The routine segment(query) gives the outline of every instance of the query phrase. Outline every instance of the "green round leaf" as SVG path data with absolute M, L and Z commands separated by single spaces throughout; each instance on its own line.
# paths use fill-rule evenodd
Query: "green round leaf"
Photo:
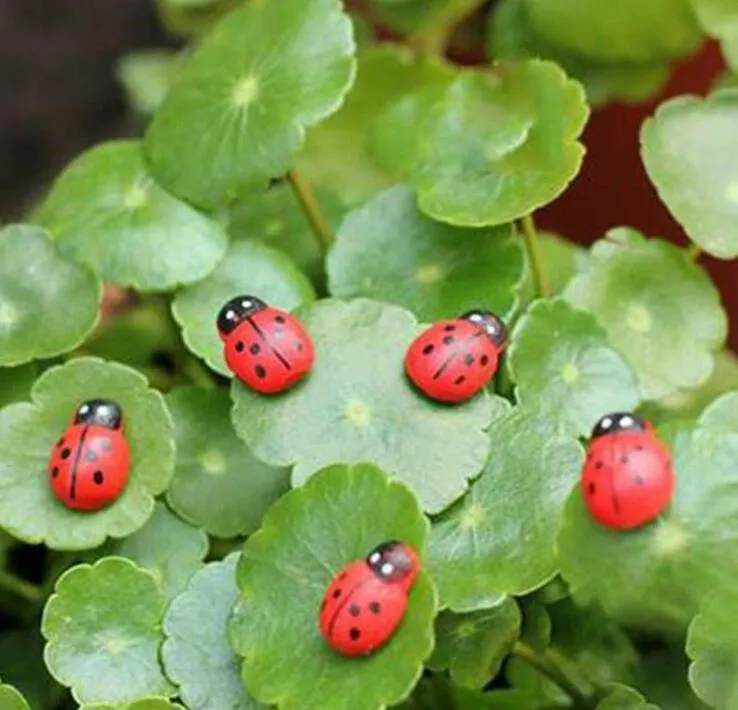
M 531 24 L 542 37 L 561 48 L 594 60 L 643 62 L 660 59 L 665 60 L 690 54 L 697 48 L 701 39 L 701 34 L 687 0 L 622 0 L 612 3 L 591 2 L 587 0 L 524 0 Z
M 630 411 L 636 408 L 639 398 L 635 376 L 621 356 L 608 345 L 605 331 L 589 313 L 576 310 L 564 300 L 558 299 L 536 301 L 528 310 L 513 333 L 508 362 L 512 378 L 516 384 L 516 396 L 519 401 L 534 405 L 544 412 L 564 431 L 573 434 L 586 435 L 602 414 L 609 411 Z
M 176 195 L 202 206 L 216 207 L 229 202 L 244 189 L 259 187 L 290 169 L 293 157 L 304 141 L 305 128 L 320 121 L 338 110 L 355 77 L 353 26 L 337 0 L 278 0 L 250 3 L 226 16 L 195 50 L 150 125 L 146 137 L 146 148 L 155 176 Z
M 110 553 L 130 559 L 138 565 L 152 573 L 168 599 L 173 598 L 183 589 L 192 575 L 201 568 L 208 549 L 208 539 L 204 532 L 187 524 L 171 513 L 163 503 L 157 502 L 152 516 L 142 528 L 132 535 L 114 546 Z
M 88 270 L 64 259 L 44 231 L 36 227 L 18 224 L 0 228 L 0 366 L 17 365 L 35 359 L 46 358 L 72 350 L 85 339 L 97 322 L 99 305 L 102 295 L 102 285 Z
M 177 703 L 173 703 L 164 698 L 147 698 L 130 703 L 118 704 L 113 705 L 105 703 L 103 704 L 85 705 L 81 710 L 185 710 L 182 706 Z
M 735 615 L 735 610 L 738 599 L 734 588 L 725 590 L 720 594 L 707 596 L 701 606 L 701 612 L 694 619 L 689 628 L 686 647 L 687 653 L 692 661 L 689 670 L 689 680 L 692 687 L 699 697 L 712 707 L 722 710 L 735 710 L 738 706 L 738 625 Z
M 154 505 L 153 498 L 165 490 L 173 473 L 174 449 L 171 418 L 160 394 L 148 388 L 145 378 L 129 368 L 93 358 L 78 358 L 64 365 L 47 370 L 36 382 L 31 393 L 31 403 L 13 404 L 0 411 L 0 525 L 19 539 L 32 544 L 43 543 L 54 549 L 76 550 L 97 547 L 108 536 L 118 538 L 128 535 L 141 527 L 151 515 Z M 131 477 L 123 494 L 115 503 L 95 513 L 74 511 L 67 508 L 54 497 L 47 479 L 48 460 L 54 445 L 68 425 L 75 408 L 82 401 L 94 398 L 111 398 L 123 408 L 125 432 L 131 451 Z
M 240 662 L 228 644 L 228 622 L 239 595 L 236 583 L 236 565 L 240 555 L 232 554 L 222 561 L 209 564 L 191 579 L 186 589 L 170 605 L 164 620 L 165 643 L 162 648 L 162 661 L 168 677 L 179 686 L 180 696 L 190 710 L 253 710 L 264 707 L 248 695 L 243 686 L 240 676 Z
M 690 0 L 692 8 L 696 15 L 699 23 L 706 32 L 721 41 L 722 54 L 730 67 L 738 67 L 738 7 L 733 0 Z
M 514 600 L 508 598 L 498 606 L 491 609 L 460 615 L 446 610 L 437 618 L 435 627 L 436 639 L 436 649 L 426 665 L 434 670 L 449 669 L 452 680 L 462 686 L 481 689 L 489 680 L 497 675 L 505 658 L 510 652 L 520 633 L 521 618 L 519 609 Z
M 138 113 L 144 116 L 150 116 L 163 101 L 180 68 L 181 59 L 180 55 L 173 51 L 165 49 L 152 49 L 150 50 L 141 50 L 124 55 L 119 61 L 116 68 L 116 76 L 126 94 L 128 102 Z
M 381 113 L 408 94 L 423 87 L 447 85 L 454 71 L 438 58 L 418 57 L 407 48 L 391 44 L 367 47 L 358 56 L 358 69 L 356 82 L 341 109 L 333 117 L 309 130 L 305 148 L 298 157 L 298 165 L 313 183 L 336 192 L 346 205 L 356 205 L 392 183 L 392 177 L 380 167 L 373 155 L 371 138 L 374 125 Z
M 309 281 L 286 255 L 259 242 L 250 240 L 234 242 L 230 247 L 225 257 L 214 271 L 200 283 L 182 290 L 177 294 L 172 304 L 172 313 L 183 330 L 183 338 L 188 349 L 206 361 L 211 368 L 223 375 L 231 376 L 223 357 L 223 346 L 216 328 L 217 314 L 225 302 L 236 295 L 250 293 L 277 307 L 290 310 L 303 302 L 312 301 L 315 296 L 313 288 Z
M 685 625 L 698 610 L 699 603 L 706 593 L 734 587 L 738 571 L 738 560 L 734 553 L 738 540 L 738 479 L 734 462 L 738 456 L 738 393 L 731 393 L 719 399 L 705 411 L 693 431 L 679 431 L 676 436 L 673 454 L 677 484 L 671 505 L 656 522 L 629 532 L 614 532 L 598 525 L 587 512 L 578 489 L 573 491 L 566 507 L 558 543 L 561 572 L 581 602 L 597 601 L 612 615 L 651 627 Z
M 167 501 L 179 515 L 213 535 L 226 538 L 249 534 L 258 527 L 265 512 L 289 487 L 289 470 L 285 468 L 273 468 L 256 459 L 234 432 L 230 420 L 230 400 L 226 391 L 220 390 L 205 391 L 194 388 L 181 388 L 168 395 L 167 402 L 174 417 L 177 455 L 175 476 L 167 493 Z
M 0 684 L 0 707 L 3 710 L 30 710 L 29 706 L 25 699 L 19 691 L 12 686 L 5 684 Z
M 555 63 L 537 60 L 516 63 L 499 63 L 492 74 L 466 70 L 446 88 L 430 89 L 415 96 L 421 106 L 410 135 L 404 130 L 395 130 L 398 122 L 394 119 L 383 125 L 384 140 L 377 140 L 376 152 L 387 168 L 397 173 L 417 191 L 420 209 L 435 219 L 462 226 L 477 226 L 506 223 L 548 203 L 561 193 L 578 171 L 585 150 L 577 140 L 586 122 L 588 112 L 581 86 L 570 80 Z
M 684 227 L 688 235 L 702 250 L 722 259 L 732 259 L 738 256 L 738 180 L 732 158 L 738 151 L 738 132 L 734 129 L 738 118 L 738 90 L 725 89 L 704 100 L 694 97 L 679 97 L 660 106 L 654 117 L 644 122 L 641 134 L 643 160 L 650 178 L 658 190 L 659 196 L 676 218 Z
M 571 281 L 564 295 L 572 304 L 595 315 L 607 332 L 609 341 L 626 359 L 637 375 L 640 392 L 644 399 L 659 399 L 683 388 L 698 386 L 710 377 L 714 362 L 712 353 L 722 345 L 726 334 L 726 318 L 721 308 L 719 294 L 704 270 L 689 259 L 683 251 L 663 241 L 645 239 L 634 230 L 622 228 L 611 231 L 592 247 L 587 269 Z
M 607 695 L 597 704 L 596 710 L 660 710 L 657 706 L 650 703 L 636 690 L 624 685 L 615 683 L 608 687 Z
M 36 376 L 36 370 L 33 364 L 29 364 L 12 368 L 0 367 L 0 408 L 12 403 L 28 399 L 30 391 Z
M 429 567 L 438 587 L 442 604 L 460 612 L 497 606 L 504 596 L 524 594 L 542 585 L 556 573 L 555 541 L 565 500 L 580 472 L 583 456 L 582 448 L 575 439 L 558 434 L 554 425 L 538 412 L 517 407 L 493 421 L 489 431 L 492 454 L 481 475 L 463 499 L 434 521 L 431 532 Z
M 405 617 L 389 643 L 370 656 L 351 660 L 334 653 L 320 634 L 316 615 L 329 581 L 345 564 L 364 557 L 376 544 L 392 539 L 407 541 L 422 557 L 429 527 L 414 496 L 405 486 L 391 482 L 383 472 L 367 463 L 350 466 L 336 465 L 323 470 L 304 486 L 287 494 L 268 511 L 261 529 L 247 541 L 238 570 L 238 582 L 243 598 L 231 626 L 231 641 L 238 654 L 245 657 L 242 674 L 247 688 L 264 703 L 278 703 L 281 710 L 377 710 L 405 699 L 420 676 L 422 664 L 433 648 L 432 625 L 437 603 L 435 591 L 427 574 L 422 571 L 411 592 Z
M 484 392 L 463 405 L 451 407 L 434 403 L 417 392 L 404 375 L 403 356 L 420 328 L 410 313 L 400 308 L 364 299 L 348 302 L 321 300 L 300 315 L 315 344 L 317 356 L 312 372 L 298 387 L 279 397 L 263 397 L 234 380 L 231 392 L 234 403 L 232 418 L 237 433 L 260 459 L 277 466 L 294 465 L 292 485 L 300 485 L 320 469 L 336 461 L 374 463 L 413 488 L 428 511 L 439 512 L 466 491 L 468 479 L 478 475 L 489 453 L 489 441 L 483 431 L 489 423 L 493 407 L 499 410 L 505 401 L 487 396 Z
M 50 230 L 63 253 L 89 266 L 105 281 L 146 291 L 166 291 L 201 279 L 213 270 L 227 249 L 227 234 L 218 223 L 167 193 L 148 175 L 139 141 L 114 141 L 94 147 L 77 158 L 57 179 L 48 195 L 33 219 Z
M 590 60 L 552 44 L 537 33 L 531 24 L 524 0 L 503 0 L 496 4 L 488 24 L 486 42 L 488 57 L 498 60 L 519 60 L 537 58 L 553 60 L 562 67 L 568 75 L 582 83 L 590 105 L 597 106 L 615 100 L 630 102 L 642 102 L 660 90 L 669 77 L 669 63 L 663 60 L 644 62 L 606 62 Z
M 165 598 L 153 575 L 126 559 L 110 557 L 101 560 L 94 565 L 80 565 L 66 572 L 57 582 L 54 595 L 47 602 L 42 619 L 42 632 L 47 641 L 44 655 L 47 666 L 56 680 L 72 689 L 72 694 L 80 704 L 98 702 L 124 703 L 155 695 L 168 696 L 173 694 L 173 689 L 162 673 L 158 658 L 159 647 L 163 640 L 161 622 L 165 607 Z
M 523 276 L 524 262 L 522 248 L 510 225 L 473 229 L 466 229 L 435 222 L 419 212 L 414 195 L 408 188 L 397 186 L 380 194 L 363 207 L 349 214 L 342 224 L 327 260 L 330 293 L 340 297 L 367 296 L 395 303 L 411 310 L 423 321 L 432 321 L 454 316 L 475 307 L 483 307 L 502 315 L 509 314 L 516 299 L 516 289 Z
M 253 239 L 261 241 L 289 255 L 301 270 L 316 283 L 321 283 L 324 279 L 323 251 L 290 186 L 285 183 L 281 183 L 260 194 L 250 195 L 234 203 L 230 211 L 229 232 L 232 239 Z M 331 230 L 335 231 L 345 210 L 333 193 L 326 190 L 316 190 L 316 198 Z

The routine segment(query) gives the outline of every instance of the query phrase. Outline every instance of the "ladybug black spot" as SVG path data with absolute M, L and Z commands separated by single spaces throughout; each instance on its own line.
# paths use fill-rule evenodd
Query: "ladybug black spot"
M 378 615 L 381 610 L 381 606 L 379 602 L 374 601 L 369 603 L 368 607 L 371 613 Z
M 433 344 L 429 344 L 424 347 L 422 351 L 424 355 L 428 355 L 433 352 L 434 348 Z
M 360 612 L 360 608 L 359 606 L 355 604 L 351 604 L 348 609 L 349 614 L 354 617 L 355 617 L 359 616 Z
M 342 571 L 338 578 L 339 581 L 345 579 L 347 575 L 347 573 Z
M 595 462 L 595 466 L 594 464 L 595 469 L 602 469 L 604 466 L 604 462 L 600 460 L 600 461 Z
M 443 338 L 443 342 L 446 344 L 450 344 L 454 341 L 454 337 L 449 335 L 450 336 L 446 336 Z
M 450 332 L 454 331 L 456 328 L 456 326 L 451 324 L 447 325 L 444 328 L 445 331 Z
M 93 450 L 89 449 L 85 452 L 85 459 L 90 462 L 94 462 L 97 458 L 97 455 Z
M 454 384 L 456 385 L 460 385 L 461 384 L 465 381 L 466 377 L 463 375 L 461 375 L 454 380 Z
M 474 360 L 474 356 L 470 354 L 466 354 L 464 357 L 464 363 L 469 366 L 473 364 Z
M 104 482 L 104 479 L 103 472 L 98 470 L 94 472 L 93 476 L 93 480 L 95 484 L 100 485 Z
M 635 447 L 637 451 L 642 451 L 644 450 L 644 446 L 642 445 L 638 445 Z
M 302 342 L 298 341 L 297 340 L 295 346 L 298 352 L 302 352 L 303 348 L 303 346 Z
M 333 591 L 333 598 L 337 600 L 340 596 L 342 592 L 343 591 L 339 588 Z
M 65 441 L 65 437 L 62 436 L 58 441 L 56 447 L 57 445 L 57 448 L 61 447 L 64 443 Z
M 623 455 L 620 460 L 622 464 L 626 464 L 629 462 L 629 458 L 627 455 Z
M 275 322 L 276 322 L 280 324 L 284 324 L 286 321 L 283 315 L 277 315 L 275 318 Z
M 250 346 L 250 350 L 251 354 L 255 355 L 259 354 L 260 350 L 260 347 L 258 343 L 254 343 Z
M 324 611 L 324 610 L 326 606 L 326 600 L 324 599 L 322 600 L 320 608 L 321 612 Z
M 254 371 L 256 375 L 259 379 L 263 379 L 266 375 L 266 371 L 264 367 L 261 365 L 257 365 L 254 369 Z
M 59 471 L 58 467 L 54 467 L 51 472 L 52 478 L 54 478 L 58 477 L 59 473 Z
M 483 354 L 480 359 L 480 365 L 483 367 L 487 366 L 489 362 L 489 357 L 485 354 Z
M 356 627 L 352 627 L 349 631 L 349 636 L 352 641 L 356 641 L 360 638 L 361 634 L 360 630 Z
M 596 491 L 596 487 L 594 483 L 590 482 L 587 487 L 587 491 L 589 495 L 593 495 Z
M 67 459 L 71 455 L 71 451 L 69 448 L 65 448 L 61 453 L 61 458 L 63 459 Z
M 236 345 L 235 346 L 235 350 L 240 353 L 244 351 L 245 347 L 244 343 L 241 341 L 237 341 Z

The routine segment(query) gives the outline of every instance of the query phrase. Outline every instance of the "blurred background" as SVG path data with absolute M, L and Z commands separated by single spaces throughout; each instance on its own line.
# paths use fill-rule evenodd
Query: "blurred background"
M 42 193 L 52 178 L 70 159 L 85 148 L 106 138 L 137 134 L 142 125 L 128 109 L 116 76 L 117 59 L 136 48 L 177 47 L 182 42 L 163 28 L 153 0 L 0 0 L 0 219 L 4 222 L 20 218 Z M 686 93 L 706 94 L 724 69 L 716 46 L 708 43 L 691 57 L 675 65 L 669 82 L 658 95 L 639 105 L 610 104 L 596 109 L 583 138 L 589 152 L 583 169 L 573 185 L 557 202 L 537 214 L 539 225 L 584 244 L 594 241 L 608 228 L 622 223 L 634 226 L 648 234 L 662 236 L 684 244 L 684 234 L 658 200 L 644 173 L 638 150 L 639 125 L 665 97 Z M 709 269 L 718 284 L 731 317 L 731 348 L 738 350 L 738 272 L 735 264 L 702 257 L 701 262 Z M 470 64 L 485 61 L 473 41 L 476 17 L 472 17 L 465 31 L 473 40 L 459 42 L 452 50 L 455 60 Z M 352 8 L 363 14 L 379 37 L 392 38 L 392 31 L 375 20 L 369 1 L 351 1 Z M 480 31 L 488 8 L 483 8 L 478 15 Z

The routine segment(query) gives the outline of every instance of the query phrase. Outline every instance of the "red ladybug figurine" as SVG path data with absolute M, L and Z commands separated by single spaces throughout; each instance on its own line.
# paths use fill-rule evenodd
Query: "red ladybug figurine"
M 493 313 L 482 310 L 471 310 L 454 319 L 438 322 L 419 335 L 411 344 L 405 357 L 405 369 L 412 382 L 429 397 L 435 400 L 448 403 L 457 403 L 471 398 L 489 382 L 497 370 L 498 359 L 506 344 L 506 329 L 502 321 Z
M 658 440 L 650 424 L 632 413 L 612 413 L 601 418 L 593 429 L 581 480 L 581 490 L 586 506 L 595 520 L 607 528 L 626 530 L 639 527 L 655 519 L 668 507 L 674 490 L 675 480 L 668 448 Z
M 418 575 L 420 566 L 417 555 L 409 545 L 396 541 L 389 541 L 379 545 L 363 560 L 353 562 L 344 567 L 329 585 L 320 609 L 320 630 L 333 650 L 347 656 L 360 656 L 372 653 L 388 641 L 402 620 L 408 603 L 408 594 Z
M 94 511 L 109 505 L 120 496 L 128 481 L 130 469 L 130 456 L 129 447 L 122 430 L 123 420 L 121 408 L 113 401 L 102 399 L 85 401 L 77 408 L 70 425 L 56 444 L 52 452 L 49 464 L 50 483 L 53 493 L 68 508 L 77 510 Z
M 267 305 L 258 298 L 246 294 L 229 300 L 221 309 L 217 319 L 217 328 L 224 345 L 224 357 L 229 368 L 239 379 L 258 392 L 268 394 L 282 392 L 292 387 L 310 371 L 314 360 L 314 347 L 308 334 L 300 322 L 289 313 Z

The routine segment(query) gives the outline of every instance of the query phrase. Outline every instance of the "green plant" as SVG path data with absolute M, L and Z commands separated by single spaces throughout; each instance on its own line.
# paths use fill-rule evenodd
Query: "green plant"
M 118 74 L 142 123 L 142 139 L 106 143 L 85 152 L 63 172 L 25 223 L 0 229 L 0 675 L 0 709 L 167 710 L 327 709 L 624 710 L 738 709 L 738 391 L 738 364 L 725 347 L 727 318 L 700 258 L 738 256 L 738 95 L 729 76 L 709 98 L 681 97 L 662 105 L 642 128 L 642 155 L 653 185 L 692 241 L 685 250 L 625 227 L 614 229 L 585 251 L 559 235 L 538 233 L 532 213 L 564 191 L 585 159 L 580 137 L 592 103 L 644 100 L 662 86 L 674 61 L 694 51 L 706 35 L 718 38 L 728 61 L 738 61 L 738 6 L 729 0 L 501 0 L 489 8 L 477 0 L 375 0 L 343 8 L 338 0 L 159 0 L 162 21 L 192 43 L 179 54 L 161 50 L 125 57 Z M 633 409 L 651 418 L 673 450 L 679 484 L 672 505 L 657 523 L 618 535 L 597 526 L 586 513 L 577 485 L 587 434 L 599 415 Z M 390 537 L 411 541 L 423 554 L 423 569 L 401 627 L 387 647 L 366 659 L 348 661 L 331 653 L 317 632 L 317 612 L 325 586 L 340 567 Z M 442 407 L 423 398 L 405 379 L 401 360 L 420 325 L 477 306 L 497 311 L 510 325 L 511 343 L 493 385 L 466 404 Z M 134 472 L 125 496 L 99 513 L 72 513 L 51 496 L 45 473 L 50 451 L 78 401 L 102 395 L 120 400 L 127 418 Z M 222 302 L 247 292 L 300 315 L 316 341 L 316 368 L 302 385 L 281 397 L 259 396 L 230 380 L 213 320 Z M 490 63 L 465 69 L 445 58 L 482 43 Z M 104 284 L 124 289 L 121 303 L 98 319 Z M 392 28 L 399 40 L 379 45 L 371 37 L 376 22 Z

